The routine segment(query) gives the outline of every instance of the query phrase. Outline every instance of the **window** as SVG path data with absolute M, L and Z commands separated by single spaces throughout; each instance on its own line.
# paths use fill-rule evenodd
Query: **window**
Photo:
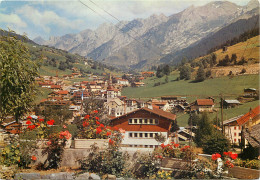
M 234 130 L 236 130 L 236 126 L 235 125 Z
M 132 119 L 129 119 L 129 124 L 132 124 Z
M 235 142 L 238 140 L 235 138 L 234 141 Z
M 131 133 L 129 133 L 129 137 L 133 137 L 133 134 Z
M 145 145 L 145 148 L 148 148 L 148 145 Z
M 241 130 L 241 126 L 239 126 L 239 130 Z
M 150 133 L 150 137 L 153 138 L 153 133 Z
M 144 124 L 147 124 L 148 122 L 148 120 L 146 119 L 144 119 Z
M 155 124 L 159 124 L 158 119 L 155 119 Z
M 239 136 L 241 136 L 241 133 L 239 133 Z
M 150 124 L 153 124 L 153 119 L 150 119 Z
M 136 133 L 134 133 L 134 137 L 138 137 L 138 134 Z
M 137 124 L 137 119 L 134 119 L 134 123 Z
M 144 119 L 139 119 L 139 123 L 142 124 L 143 120 Z
M 148 138 L 148 133 L 145 133 L 145 137 Z
M 234 133 L 234 136 L 236 136 L 236 133 Z
M 141 139 L 143 137 L 143 133 L 140 133 L 139 136 Z
M 150 148 L 153 148 L 153 145 L 150 145 Z

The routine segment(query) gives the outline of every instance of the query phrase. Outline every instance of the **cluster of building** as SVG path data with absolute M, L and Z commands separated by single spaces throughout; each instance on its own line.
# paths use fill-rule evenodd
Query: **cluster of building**
M 129 98 L 121 95 L 122 88 L 133 85 L 137 87 L 136 83 L 140 83 L 140 80 L 154 75 L 154 73 L 148 72 L 143 72 L 140 78 L 138 76 L 139 82 L 129 82 L 130 75 L 125 79 L 110 76 L 109 78 L 94 76 L 89 77 L 90 81 L 75 82 L 71 85 L 63 83 L 67 79 L 80 77 L 80 73 L 74 73 L 68 76 L 67 75 L 62 78 L 46 76 L 36 79 L 40 87 L 51 89 L 53 91 L 48 94 L 48 97 L 40 102 L 39 106 L 68 106 L 68 110 L 73 112 L 73 119 L 69 122 L 73 122 L 74 119 L 81 119 L 84 115 L 84 101 L 91 98 L 97 99 L 103 101 L 107 116 L 110 120 L 111 126 L 125 129 L 126 133 L 122 143 L 125 148 L 156 148 L 161 142 L 156 141 L 155 137 L 159 135 L 165 136 L 165 143 L 172 142 L 187 141 L 195 136 L 196 127 L 190 127 L 182 128 L 175 133 L 171 133 L 172 124 L 176 121 L 175 113 L 196 112 L 212 112 L 216 111 L 214 98 L 210 97 L 206 99 L 198 99 L 191 103 L 187 102 L 186 97 L 170 96 L 163 96 L 159 99 L 151 99 L 146 101 L 138 99 Z M 259 125 L 259 106 L 246 114 L 224 121 L 224 130 L 232 143 L 239 144 L 243 141 L 247 144 L 250 140 L 243 140 L 242 133 L 246 137 L 250 137 L 249 130 L 258 129 L 253 126 Z M 18 123 L 14 121 L 2 125 L 7 132 L 15 134 L 20 133 L 20 127 L 25 126 L 24 122 Z M 222 102 L 224 108 L 230 108 L 235 107 L 242 103 L 237 100 L 230 99 Z M 250 98 L 256 94 L 256 89 L 249 88 L 244 90 L 244 97 Z

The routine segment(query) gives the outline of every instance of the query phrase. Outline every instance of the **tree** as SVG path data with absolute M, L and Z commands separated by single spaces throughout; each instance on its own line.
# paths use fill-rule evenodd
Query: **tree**
M 197 75 L 195 80 L 198 82 L 201 82 L 205 80 L 206 79 L 206 75 L 204 70 L 202 66 L 200 66 L 197 72 Z
M 225 152 L 229 151 L 230 147 L 230 143 L 228 139 L 223 135 L 221 131 L 215 130 L 214 130 L 212 134 L 204 137 L 203 136 L 202 143 L 203 152 L 207 154 L 212 154 L 216 153 L 223 154 L 223 152 Z
M 191 118 L 189 118 L 188 123 L 189 125 L 196 126 L 198 123 L 200 119 L 199 115 L 195 114 L 197 113 L 192 113 L 191 116 Z
M 32 61 L 30 55 L 29 50 L 21 40 L 18 40 L 15 36 L 10 35 L 6 36 L 2 36 L 0 40 L 0 121 L 3 121 L 4 117 L 9 115 L 13 116 L 17 122 L 21 116 L 28 111 L 31 107 L 35 96 L 37 92 L 36 86 L 35 79 L 38 75 L 38 66 L 36 61 Z
M 211 56 L 212 61 L 215 66 L 217 63 L 217 55 L 214 53 L 212 53 Z
M 179 72 L 180 70 L 180 79 L 184 79 L 187 80 L 191 79 L 191 68 L 189 66 L 185 65 L 181 67 L 180 66 Z
M 177 120 L 176 120 L 174 121 L 173 121 L 171 129 L 171 132 L 175 132 L 179 130 L 180 129 L 177 123 Z
M 69 110 L 69 106 L 65 105 L 67 106 L 55 107 L 56 106 L 50 107 L 45 107 L 45 111 L 44 109 L 43 114 L 39 114 L 39 115 L 43 115 L 45 118 L 46 119 L 55 119 L 55 124 L 62 125 L 66 123 L 67 121 L 73 117 L 73 112 Z
M 200 148 L 202 145 L 203 141 L 202 139 L 206 136 L 211 135 L 213 131 L 213 128 L 209 121 L 209 119 L 207 113 L 203 113 L 197 124 L 198 128 L 196 132 L 195 138 L 195 142 Z
M 169 81 L 169 79 L 167 75 L 165 78 L 165 83 L 168 83 Z
M 166 76 L 170 75 L 171 70 L 169 65 L 165 65 L 163 68 L 163 74 L 168 75 Z
M 198 124 L 198 128 L 196 132 L 195 138 L 195 142 L 197 145 L 198 146 L 203 148 L 204 153 L 212 154 L 215 153 L 222 153 L 229 150 L 230 144 L 228 140 L 222 133 L 222 132 L 213 127 L 209 120 L 208 115 L 205 113 L 203 113 L 201 118 L 199 120 Z
M 232 54 L 231 58 L 231 62 L 234 62 L 235 66 L 237 63 L 237 55 L 236 54 Z

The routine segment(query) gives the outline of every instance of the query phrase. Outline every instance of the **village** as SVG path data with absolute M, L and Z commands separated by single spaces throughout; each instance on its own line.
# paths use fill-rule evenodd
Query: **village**
M 155 136 L 161 133 L 166 137 L 165 145 L 173 141 L 177 143 L 182 142 L 187 143 L 195 137 L 196 126 L 192 126 L 180 127 L 178 131 L 173 132 L 171 129 L 174 121 L 179 120 L 174 113 L 190 113 L 192 112 L 197 114 L 205 112 L 212 113 L 221 110 L 215 106 L 219 102 L 215 102 L 214 98 L 209 97 L 204 99 L 197 99 L 193 102 L 187 102 L 186 97 L 174 96 L 163 96 L 159 99 L 153 99 L 145 100 L 130 98 L 121 95 L 122 88 L 130 86 L 138 88 L 146 84 L 142 82 L 145 78 L 154 76 L 155 72 L 143 72 L 138 75 L 124 74 L 125 79 L 109 75 L 107 76 L 88 75 L 88 81 L 74 82 L 72 86 L 64 83 L 67 80 L 71 80 L 82 77 L 79 71 L 62 77 L 54 76 L 42 76 L 35 79 L 39 87 L 51 90 L 47 98 L 41 100 L 37 107 L 41 111 L 46 108 L 57 109 L 62 109 L 71 112 L 71 116 L 62 123 L 67 124 L 76 124 L 83 119 L 86 114 L 85 110 L 88 105 L 85 101 L 98 101 L 102 104 L 97 110 L 102 109 L 103 113 L 102 118 L 107 119 L 109 126 L 114 124 L 126 130 L 126 135 L 124 140 L 122 146 L 127 149 L 137 150 L 145 148 L 149 150 L 159 147 L 161 145 L 155 140 Z M 246 113 L 224 121 L 221 127 L 215 126 L 221 131 L 224 127 L 224 131 L 233 145 L 239 147 L 244 140 L 244 145 L 253 140 L 247 135 L 243 140 L 242 133 L 243 127 L 252 128 L 256 131 L 259 129 L 253 127 L 259 123 L 259 106 Z M 4 134 L 18 134 L 28 127 L 27 120 L 27 116 L 47 118 L 36 112 L 31 112 L 26 116 L 23 121 L 17 122 L 10 119 L 9 122 L 5 122 L 2 126 L 1 130 L 2 138 L 1 144 L 4 144 Z M 250 101 L 258 96 L 258 90 L 251 88 L 245 88 L 243 94 L 243 102 L 247 100 Z M 229 100 L 223 100 L 223 108 L 233 108 L 240 105 L 240 102 L 234 98 Z M 139 80 L 130 82 L 128 79 Z M 119 123 L 124 120 L 126 123 Z

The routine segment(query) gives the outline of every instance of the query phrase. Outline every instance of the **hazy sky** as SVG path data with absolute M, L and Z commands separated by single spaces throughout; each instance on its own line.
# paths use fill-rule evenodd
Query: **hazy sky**
M 88 7 L 84 6 L 79 0 L 72 0 L 68 1 L 60 0 L 46 0 L 22 1 L 0 0 L 0 28 L 5 29 L 10 28 L 18 33 L 23 34 L 24 32 L 32 39 L 38 36 L 48 39 L 51 36 L 59 36 L 70 33 L 76 33 L 85 29 L 95 29 L 101 24 L 107 22 L 117 23 L 118 21 L 113 18 L 103 11 L 102 9 L 104 9 L 115 17 L 120 20 L 131 20 L 135 18 L 146 18 L 153 14 L 158 14 L 162 13 L 168 16 L 179 12 L 192 5 L 199 6 L 203 5 L 214 0 L 80 0 L 88 6 Z M 229 0 L 239 5 L 246 5 L 250 0 Z M 96 13 L 89 9 L 89 7 L 95 11 L 98 13 Z M 103 16 L 103 18 L 99 16 Z

